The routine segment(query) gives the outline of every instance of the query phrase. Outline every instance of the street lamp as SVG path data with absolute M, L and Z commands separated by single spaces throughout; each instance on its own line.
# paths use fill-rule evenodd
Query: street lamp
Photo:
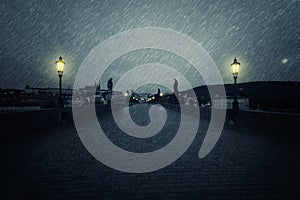
M 129 92 L 127 90 L 124 95 L 126 97 L 130 96 L 129 95 Z
M 57 71 L 58 72 L 59 82 L 59 104 L 62 108 L 63 105 L 62 96 L 62 79 L 64 68 L 65 63 L 62 58 L 61 55 L 58 60 L 55 62 Z
M 237 79 L 239 71 L 240 65 L 240 64 L 237 60 L 236 58 L 235 58 L 233 63 L 231 64 L 232 72 L 233 75 L 235 88 L 234 87 L 235 92 L 234 94 L 233 109 L 238 110 L 239 108 L 239 104 L 237 100 Z

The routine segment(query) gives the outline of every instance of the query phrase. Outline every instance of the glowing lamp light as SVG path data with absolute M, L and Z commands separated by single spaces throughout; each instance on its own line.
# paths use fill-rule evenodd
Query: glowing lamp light
M 163 95 L 163 93 L 160 93 L 161 98 Z
M 235 58 L 233 63 L 231 64 L 232 72 L 234 78 L 237 78 L 239 72 L 240 64 L 237 60 L 236 58 Z
M 62 76 L 63 74 L 65 62 L 63 60 L 61 56 L 60 56 L 58 60 L 55 62 L 57 71 L 59 76 Z

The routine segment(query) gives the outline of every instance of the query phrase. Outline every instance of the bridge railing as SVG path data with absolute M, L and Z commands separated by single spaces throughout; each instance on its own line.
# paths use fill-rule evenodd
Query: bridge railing
M 9 136 L 13 136 L 17 134 L 30 133 L 36 130 L 53 125 L 62 123 L 64 121 L 73 121 L 72 108 L 55 108 L 53 109 L 48 109 L 28 111 L 10 112 L 6 112 L 0 113 L 0 117 L 1 135 L 3 137 Z M 275 112 L 247 111 L 239 111 L 235 124 L 237 127 L 250 129 L 269 130 L 279 132 L 289 132 L 300 133 L 300 114 L 283 113 Z M 210 120 L 211 110 L 210 108 L 200 108 L 200 118 L 206 120 Z M 96 108 L 97 114 L 103 114 L 108 113 L 111 109 L 110 105 L 97 105 Z M 180 107 L 176 104 L 163 104 L 164 107 L 171 109 L 175 111 L 180 112 Z M 226 123 L 228 123 L 231 110 L 227 110 L 227 118 Z M 193 108 L 191 106 L 191 113 L 193 112 Z
M 49 109 L 29 110 L 15 110 L 12 112 L 0 112 L 0 117 L 1 137 L 3 138 L 12 137 L 19 134 L 29 134 L 37 130 L 47 127 L 60 124 L 63 122 L 73 122 L 72 107 L 66 108 L 53 108 Z M 111 109 L 111 105 L 96 105 L 97 114 L 103 114 L 108 113 Z M 93 106 L 95 105 L 90 105 Z
M 239 111 L 237 119 L 237 126 L 242 128 L 246 128 L 269 131 L 286 133 L 288 132 L 299 133 L 300 135 L 300 114 L 288 113 L 275 112 L 257 111 L 247 110 L 249 111 Z
M 225 125 L 230 124 L 230 120 L 235 120 L 235 126 L 241 128 L 257 130 L 269 131 L 278 132 L 287 132 L 300 133 L 300 114 L 289 113 L 275 112 L 258 111 L 250 110 L 241 110 L 236 114 L 238 115 L 233 117 L 236 113 L 232 110 L 228 109 L 226 112 L 226 118 Z M 205 107 L 203 108 L 199 108 L 201 120 L 210 120 L 211 112 L 211 107 Z M 177 104 L 163 104 L 164 107 L 171 109 L 175 111 L 180 112 L 180 106 Z M 192 111 L 192 106 L 191 109 Z
M 19 111 L 13 112 L 4 112 L 0 113 L 0 117 L 1 135 L 3 137 L 12 136 L 21 133 L 29 133 L 42 127 L 48 126 L 60 123 L 62 119 L 62 114 L 61 116 L 62 110 L 60 109 L 44 109 L 42 110 Z

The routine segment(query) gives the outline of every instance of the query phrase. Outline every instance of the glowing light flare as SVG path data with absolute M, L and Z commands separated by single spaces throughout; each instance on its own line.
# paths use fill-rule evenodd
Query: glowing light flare
M 289 61 L 287 60 L 289 59 L 285 58 L 283 59 L 282 60 L 282 64 L 285 64 Z

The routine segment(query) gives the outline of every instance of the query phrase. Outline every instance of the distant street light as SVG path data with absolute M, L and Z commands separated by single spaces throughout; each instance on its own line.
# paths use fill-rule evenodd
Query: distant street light
M 124 95 L 126 96 L 124 97 L 128 97 L 129 96 L 129 92 L 127 90 Z
M 239 71 L 240 65 L 240 64 L 237 60 L 236 58 L 235 58 L 233 63 L 231 64 L 232 72 L 233 75 L 235 88 L 234 87 L 235 92 L 234 95 L 233 108 L 234 110 L 238 110 L 239 108 L 239 104 L 237 100 L 237 79 Z
M 63 60 L 61 56 L 60 56 L 58 60 L 55 62 L 57 71 L 58 72 L 59 82 L 59 104 L 62 108 L 63 107 L 62 94 L 62 79 L 64 68 L 65 62 Z

